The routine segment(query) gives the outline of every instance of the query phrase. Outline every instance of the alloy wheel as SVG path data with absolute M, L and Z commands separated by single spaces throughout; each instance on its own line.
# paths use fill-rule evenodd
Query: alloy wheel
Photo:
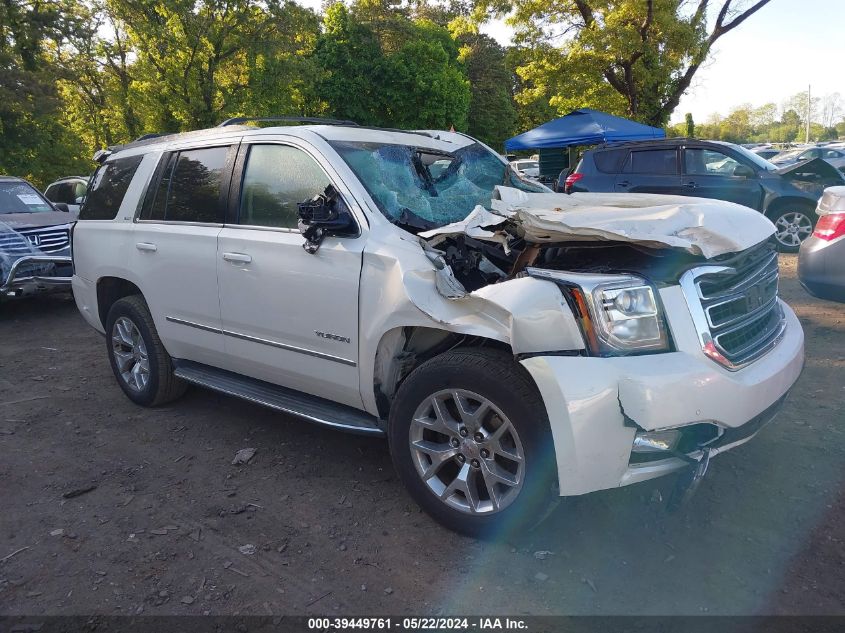
M 460 511 L 475 515 L 496 513 L 508 507 L 518 496 L 524 482 L 525 458 L 522 444 L 514 426 L 504 413 L 485 397 L 467 390 L 452 389 L 438 392 L 425 399 L 416 410 L 410 425 L 409 438 L 411 452 L 416 471 L 428 488 L 445 504 Z
M 115 321 L 112 331 L 112 351 L 117 369 L 124 383 L 131 389 L 139 392 L 144 390 L 149 382 L 150 374 L 150 368 L 146 345 L 138 328 L 132 320 L 127 317 L 123 316 Z
M 786 212 L 779 216 L 775 222 L 776 231 L 775 235 L 778 242 L 787 247 L 795 247 L 799 246 L 801 242 L 812 234 L 813 228 L 812 220 L 804 213 L 796 211 L 797 212 Z

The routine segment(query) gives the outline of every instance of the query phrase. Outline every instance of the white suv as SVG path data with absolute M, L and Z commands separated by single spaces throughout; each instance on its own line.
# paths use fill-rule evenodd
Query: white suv
M 144 140 L 104 151 L 73 234 L 74 294 L 82 315 L 105 336 L 108 356 L 120 387 L 133 402 L 150 407 L 178 398 L 190 382 L 346 431 L 387 437 L 396 468 L 412 496 L 434 518 L 453 529 L 474 535 L 538 519 L 550 499 L 631 484 L 680 470 L 686 485 L 699 481 L 711 456 L 747 441 L 772 418 L 803 366 L 803 332 L 793 312 L 777 298 L 778 269 L 770 222 L 750 209 L 719 201 L 630 194 L 557 194 L 520 178 L 499 155 L 472 138 L 453 132 L 383 130 L 329 122 L 259 128 L 236 121 L 211 130 Z

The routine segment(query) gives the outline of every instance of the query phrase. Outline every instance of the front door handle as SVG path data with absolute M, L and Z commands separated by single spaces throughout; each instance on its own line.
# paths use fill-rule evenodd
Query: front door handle
M 252 257 L 248 254 L 240 253 L 229 252 L 227 253 L 223 253 L 223 260 L 233 263 L 249 263 L 252 261 Z
M 619 181 L 618 186 L 622 187 L 626 187 L 630 186 L 631 183 L 629 181 L 625 180 L 625 181 L 620 182 Z
M 684 184 L 684 188 L 694 189 L 698 187 L 697 183 L 693 181 L 691 181 Z
M 136 244 L 136 249 L 140 251 L 151 252 L 157 251 L 157 247 L 154 243 L 140 242 Z

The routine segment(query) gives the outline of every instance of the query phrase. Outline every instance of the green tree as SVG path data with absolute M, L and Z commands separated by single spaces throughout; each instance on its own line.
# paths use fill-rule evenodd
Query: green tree
M 691 138 L 695 138 L 695 125 L 692 113 L 686 113 L 685 118 L 685 133 L 686 137 Z
M 469 86 L 458 58 L 458 47 L 446 28 L 427 20 L 411 20 L 406 9 L 396 8 L 378 0 L 359 0 L 349 8 L 341 3 L 331 5 L 324 15 L 324 31 L 317 43 L 315 55 L 321 70 L 317 91 L 331 115 L 365 124 L 409 128 L 454 126 L 466 130 L 470 93 Z
M 297 36 L 289 6 L 279 0 L 152 0 L 107 0 L 109 10 L 124 26 L 131 37 L 137 58 L 135 66 L 135 80 L 144 96 L 149 126 L 158 131 L 173 131 L 213 126 L 232 112 L 241 112 L 247 103 L 251 80 L 249 60 L 256 60 L 256 48 L 265 48 L 268 42 L 279 42 L 280 29 L 289 38 Z
M 384 96 L 380 88 L 384 81 L 386 61 L 382 53 L 378 39 L 372 29 L 354 20 L 346 6 L 339 2 L 327 8 L 323 19 L 324 32 L 317 41 L 315 55 L 320 71 L 317 87 L 318 97 L 327 104 L 328 113 L 338 118 L 352 120 L 361 124 L 378 125 L 386 118 Z
M 709 0 L 699 0 L 693 8 L 681 0 L 478 0 L 475 16 L 481 20 L 490 15 L 508 15 L 519 43 L 537 51 L 544 45 L 556 56 L 535 57 L 520 71 L 526 78 L 530 76 L 533 82 L 549 84 L 555 93 L 551 103 L 570 108 L 573 100 L 592 105 L 657 126 L 665 124 L 700 67 L 705 62 L 717 40 L 737 27 L 770 0 L 758 0 L 743 10 L 734 5 L 734 0 L 722 0 L 711 27 L 708 29 Z
M 468 79 L 470 83 L 470 98 L 467 133 L 496 148 L 500 148 L 506 139 L 514 134 L 516 121 L 516 108 L 513 101 L 513 78 L 506 65 L 504 49 L 494 40 L 488 36 L 475 33 L 467 33 L 458 37 L 460 47 L 460 59 L 466 69 Z
M 27 2 L 23 0 L 4 0 L 0 5 L 0 173 L 24 176 L 42 186 L 61 174 L 84 170 L 86 166 L 84 145 L 62 124 L 62 104 L 57 85 L 59 79 L 67 76 L 66 71 L 59 63 L 59 56 L 70 38 L 76 35 L 84 26 L 86 17 L 80 6 L 70 0 L 42 0 L 38 2 Z

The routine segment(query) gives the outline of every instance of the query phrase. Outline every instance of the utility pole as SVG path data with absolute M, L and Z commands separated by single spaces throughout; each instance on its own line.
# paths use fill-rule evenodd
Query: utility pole
M 805 143 L 809 145 L 810 133 L 810 127 L 811 105 L 811 85 L 808 85 L 806 117 Z

